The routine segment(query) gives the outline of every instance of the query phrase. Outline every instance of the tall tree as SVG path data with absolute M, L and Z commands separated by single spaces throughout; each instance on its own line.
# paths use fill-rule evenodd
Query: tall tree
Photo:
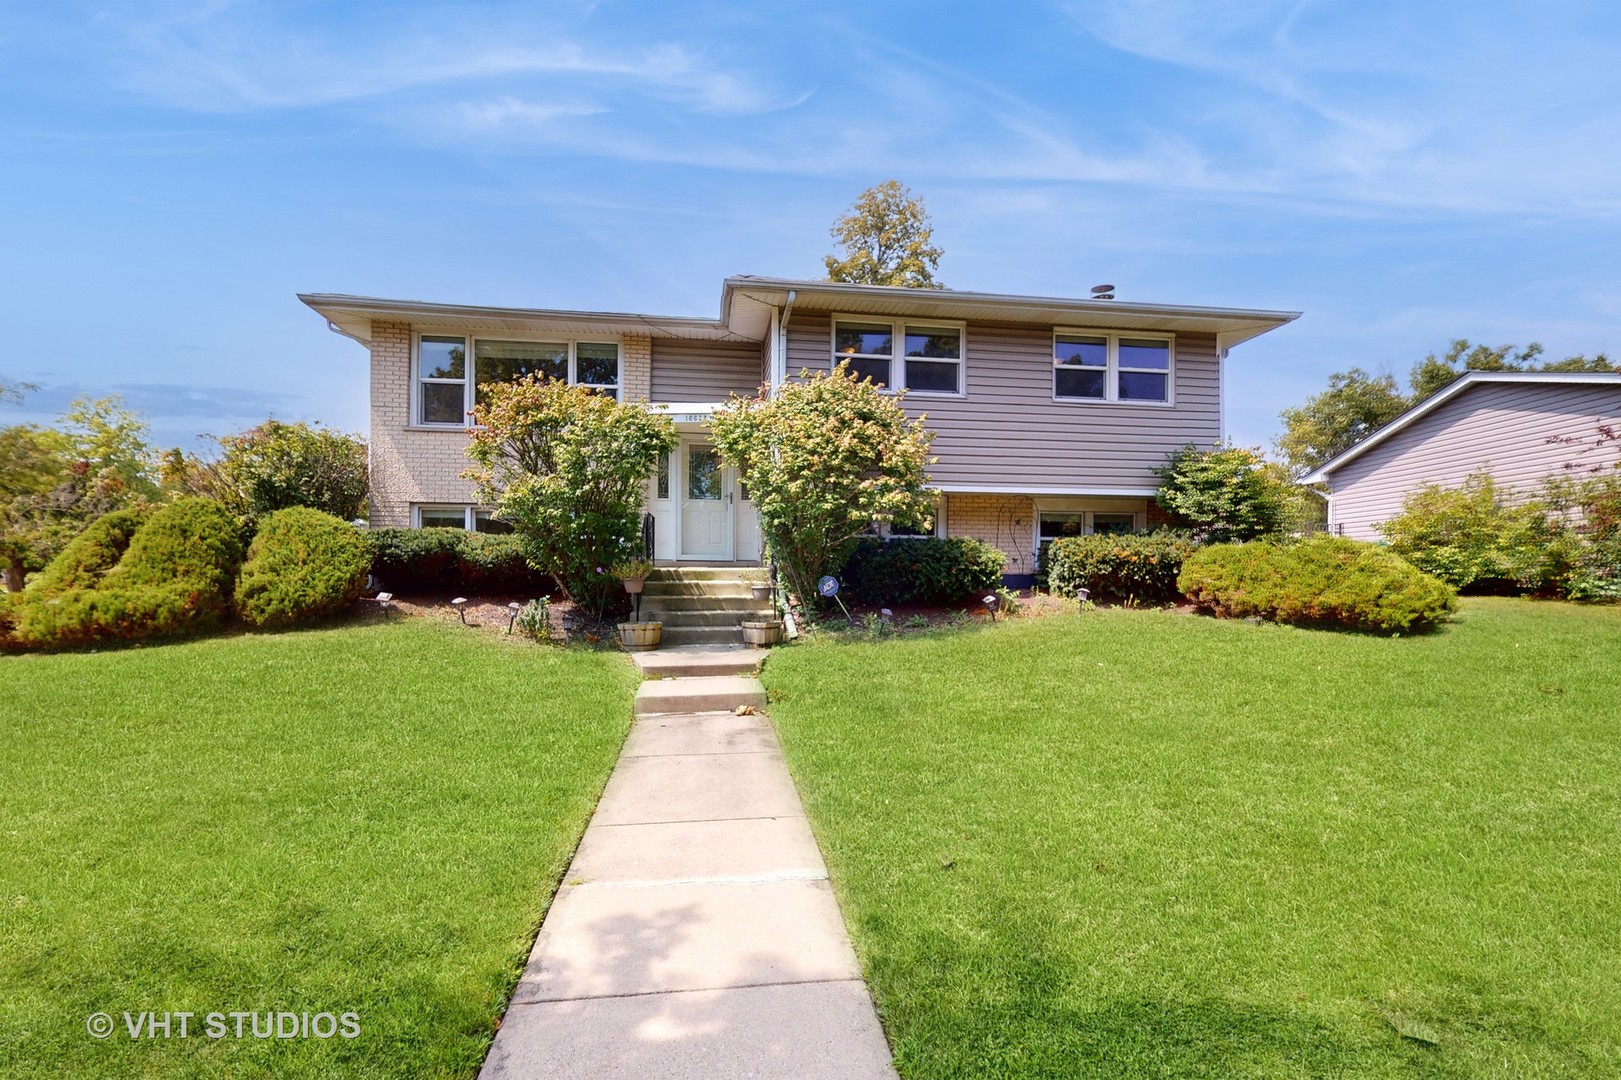
M 1539 366 L 1535 360 L 1543 351 L 1543 346 L 1534 342 L 1518 351 L 1515 345 L 1490 346 L 1473 344 L 1466 339 L 1454 339 L 1443 359 L 1431 354 L 1411 368 L 1409 381 L 1412 392 L 1411 404 L 1423 401 L 1469 371 L 1519 371 L 1552 370 L 1549 366 Z
M 1391 375 L 1374 376 L 1359 368 L 1331 375 L 1328 389 L 1310 398 L 1301 406 L 1283 410 L 1284 433 L 1275 442 L 1288 468 L 1297 475 L 1308 472 L 1357 443 L 1406 409 L 1410 403 Z
M 842 250 L 842 257 L 832 253 L 823 258 L 829 281 L 922 288 L 944 288 L 934 277 L 942 251 L 931 244 L 933 227 L 921 198 L 912 194 L 910 190 L 892 178 L 864 191 L 846 214 L 837 219 L 829 233 Z

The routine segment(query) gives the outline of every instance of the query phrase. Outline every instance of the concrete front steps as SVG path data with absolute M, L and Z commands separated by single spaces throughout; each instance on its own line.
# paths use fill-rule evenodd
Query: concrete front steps
M 646 582 L 642 598 L 642 620 L 663 622 L 662 643 L 669 647 L 739 645 L 743 643 L 741 623 L 746 620 L 768 618 L 772 610 L 769 601 L 752 600 L 750 575 L 758 579 L 758 568 L 731 567 L 677 566 L 656 568 Z

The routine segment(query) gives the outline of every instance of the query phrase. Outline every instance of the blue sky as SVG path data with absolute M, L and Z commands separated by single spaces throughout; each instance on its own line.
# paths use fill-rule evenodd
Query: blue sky
M 1300 322 L 1234 350 L 1228 379 L 1230 435 L 1246 445 L 1271 442 L 1278 410 L 1321 388 L 1329 372 L 1353 365 L 1398 373 L 1458 335 L 1492 343 L 1542 341 L 1551 356 L 1621 349 L 1621 4 L 1594 3 L 1380 2 L 740 3 L 72 3 L 0 3 L 0 309 L 10 342 L 0 374 L 42 386 L 24 407 L 0 406 L 0 422 L 47 418 L 76 394 L 120 392 L 145 413 L 166 445 L 239 429 L 270 415 L 365 430 L 365 354 L 296 301 L 295 291 L 331 291 L 452 302 L 713 315 L 728 273 L 819 277 L 830 223 L 866 185 L 896 177 L 927 200 L 950 287 L 1077 296 L 1105 281 L 1133 300 L 1304 310 Z

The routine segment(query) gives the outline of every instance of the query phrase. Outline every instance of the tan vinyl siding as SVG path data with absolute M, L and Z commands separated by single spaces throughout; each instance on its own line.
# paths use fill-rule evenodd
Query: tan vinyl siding
M 1343 526 L 1347 536 L 1370 540 L 1382 538 L 1376 526 L 1399 513 L 1405 495 L 1426 484 L 1459 487 L 1471 472 L 1489 468 L 1498 484 L 1525 492 L 1534 491 L 1545 476 L 1561 472 L 1565 463 L 1577 460 L 1579 448 L 1548 442 L 1549 437 L 1592 438 L 1598 417 L 1610 423 L 1621 421 L 1621 385 L 1488 382 L 1470 387 L 1334 472 L 1330 478 L 1333 495 L 1330 523 Z
M 726 342 L 655 338 L 652 343 L 652 402 L 725 402 L 731 394 L 752 395 L 762 382 L 762 345 L 756 342 Z
M 1152 472 L 1175 449 L 1188 443 L 1209 447 L 1220 439 L 1220 375 L 1213 334 L 1180 334 L 1174 339 L 1174 406 L 1053 401 L 1052 327 L 970 322 L 965 329 L 966 395 L 961 398 L 909 395 L 905 404 L 911 414 L 926 414 L 929 427 L 937 433 L 933 451 L 941 460 L 931 471 L 932 482 L 967 490 L 979 485 L 997 488 L 1026 484 L 1035 489 L 1107 490 L 1156 488 L 1158 481 Z M 831 320 L 826 313 L 794 313 L 788 332 L 788 373 L 797 376 L 802 369 L 827 370 L 831 360 Z

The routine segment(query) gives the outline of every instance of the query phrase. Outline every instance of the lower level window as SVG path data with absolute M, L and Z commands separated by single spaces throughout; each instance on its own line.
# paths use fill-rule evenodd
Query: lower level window
M 1139 515 L 1129 512 L 1115 512 L 1080 510 L 1067 511 L 1044 510 L 1039 513 L 1037 543 L 1039 552 L 1044 553 L 1047 546 L 1054 540 L 1070 536 L 1131 534 L 1139 529 Z
M 495 519 L 492 511 L 471 506 L 459 505 L 419 505 L 414 508 L 413 514 L 415 528 L 448 528 L 485 533 L 507 533 L 512 530 L 509 523 Z

